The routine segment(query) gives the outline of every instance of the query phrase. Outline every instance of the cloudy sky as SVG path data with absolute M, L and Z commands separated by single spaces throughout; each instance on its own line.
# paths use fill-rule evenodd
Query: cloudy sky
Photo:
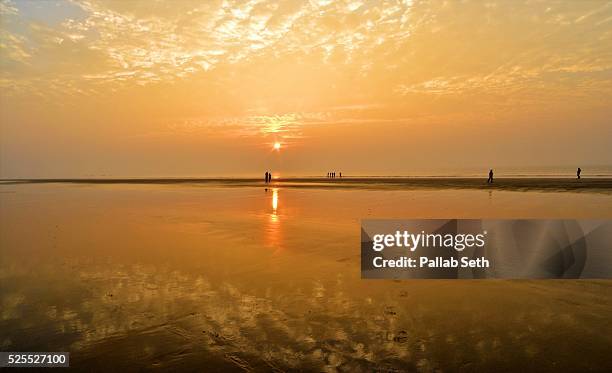
M 0 177 L 183 176 L 259 175 L 268 168 L 281 175 L 315 175 L 336 169 L 348 174 L 423 174 L 467 169 L 565 167 L 572 172 L 578 166 L 612 165 L 612 1 L 271 1 L 0 1 Z M 280 151 L 273 151 L 274 142 L 282 143 Z

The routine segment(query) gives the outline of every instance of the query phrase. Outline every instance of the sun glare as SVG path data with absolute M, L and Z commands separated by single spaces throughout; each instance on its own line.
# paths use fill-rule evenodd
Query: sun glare
M 281 148 L 281 144 L 279 142 L 275 142 L 273 147 L 274 147 L 275 150 L 279 150 Z

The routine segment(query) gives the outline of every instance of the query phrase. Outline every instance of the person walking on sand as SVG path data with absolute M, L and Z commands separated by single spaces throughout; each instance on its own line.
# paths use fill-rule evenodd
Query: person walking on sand
M 493 169 L 490 169 L 488 176 L 488 178 L 487 183 L 488 183 L 492 184 L 493 182 L 493 178 L 494 172 L 493 174 Z
M 576 173 L 577 177 L 577 179 L 580 179 L 581 177 L 581 169 L 579 166 Z

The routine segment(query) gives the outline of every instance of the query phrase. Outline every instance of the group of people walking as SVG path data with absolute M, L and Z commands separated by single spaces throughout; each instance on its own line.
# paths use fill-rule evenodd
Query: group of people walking
M 270 171 L 266 171 L 264 177 L 265 183 L 270 183 L 272 180 L 272 174 Z M 335 171 L 333 171 L 327 173 L 327 177 L 330 178 L 342 177 L 342 173 L 340 172 L 338 172 L 338 176 L 337 176 Z
M 494 174 L 493 169 L 490 169 L 488 175 L 487 183 L 490 184 L 494 183 L 493 182 L 493 178 Z M 582 171 L 580 167 L 578 167 L 576 173 L 577 179 L 581 179 L 581 173 Z
M 493 169 L 490 169 L 488 175 L 487 183 L 491 184 L 493 183 L 494 175 Z M 267 171 L 266 173 L 265 171 L 265 183 L 268 183 L 272 181 L 272 176 L 271 172 Z M 327 173 L 327 178 L 337 178 L 335 170 Z M 576 174 L 578 179 L 582 178 L 581 177 L 581 168 L 577 168 Z M 342 173 L 338 171 L 338 177 L 342 178 Z

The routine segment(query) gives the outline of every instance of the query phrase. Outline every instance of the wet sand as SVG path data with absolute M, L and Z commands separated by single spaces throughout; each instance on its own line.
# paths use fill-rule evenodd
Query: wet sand
M 70 351 L 72 367 L 95 371 L 152 369 L 214 371 L 437 371 L 609 371 L 612 367 L 612 281 L 522 281 L 360 280 L 359 225 L 360 218 L 612 218 L 612 196 L 607 193 L 575 193 L 465 189 L 333 187 L 338 181 L 323 181 L 323 187 L 273 185 L 227 185 L 220 181 L 173 183 L 37 183 L 0 185 L 0 345 L 3 351 Z
M 277 178 L 267 185 L 288 188 L 330 188 L 353 189 L 395 190 L 434 189 L 467 189 L 521 191 L 584 192 L 612 193 L 612 178 L 602 177 L 577 179 L 573 178 L 546 177 L 496 178 L 493 184 L 488 184 L 485 178 L 445 177 L 348 177 L 324 178 L 311 177 L 307 178 Z M 254 187 L 264 185 L 263 181 L 259 179 L 241 178 L 122 178 L 118 179 L 102 178 L 83 178 L 81 179 L 22 179 L 0 180 L 0 185 L 65 183 L 78 184 L 184 184 L 224 187 Z

